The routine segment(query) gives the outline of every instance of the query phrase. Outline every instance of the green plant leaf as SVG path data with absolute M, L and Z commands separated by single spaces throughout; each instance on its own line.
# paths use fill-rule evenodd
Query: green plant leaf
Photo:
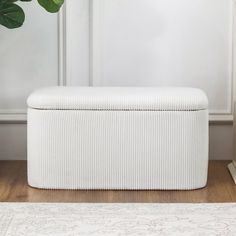
M 59 11 L 64 2 L 64 0 L 38 0 L 38 3 L 49 12 L 54 13 Z
M 0 0 L 0 24 L 10 29 L 21 27 L 24 22 L 25 18 L 25 16 L 24 12 L 21 7 L 9 1 Z

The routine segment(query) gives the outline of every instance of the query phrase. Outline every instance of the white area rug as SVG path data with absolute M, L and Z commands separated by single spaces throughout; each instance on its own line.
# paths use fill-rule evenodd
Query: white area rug
M 236 235 L 236 204 L 58 204 L 0 203 L 0 236 L 37 236 L 42 235 L 59 236 L 96 235 L 110 236 L 111 235 L 150 235 L 148 236 L 157 235 L 197 235 L 206 236 L 216 235 L 221 236 Z

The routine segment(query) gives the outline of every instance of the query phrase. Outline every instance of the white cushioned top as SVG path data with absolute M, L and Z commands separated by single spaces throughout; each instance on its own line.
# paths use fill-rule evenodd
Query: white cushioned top
M 208 108 L 208 100 L 205 94 L 202 90 L 193 88 L 165 87 L 47 87 L 33 92 L 29 97 L 27 102 L 29 107 L 37 109 L 64 110 L 200 110 Z

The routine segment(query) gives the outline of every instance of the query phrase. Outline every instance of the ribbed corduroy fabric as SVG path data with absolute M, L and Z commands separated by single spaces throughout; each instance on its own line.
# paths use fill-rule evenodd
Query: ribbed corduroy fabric
M 49 189 L 123 189 L 138 190 L 143 189 L 184 190 L 200 188 L 206 186 L 208 162 L 208 109 L 195 110 L 159 111 L 145 110 L 141 111 L 129 110 L 76 110 L 38 109 L 28 108 L 28 182 L 33 187 Z

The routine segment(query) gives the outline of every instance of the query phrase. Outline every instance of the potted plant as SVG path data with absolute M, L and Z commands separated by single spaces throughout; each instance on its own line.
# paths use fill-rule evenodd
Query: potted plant
M 18 28 L 22 26 L 25 20 L 25 15 L 23 9 L 15 2 L 29 2 L 33 0 L 0 0 L 0 25 L 1 25 L 9 29 Z M 39 4 L 49 12 L 54 13 L 58 12 L 63 4 L 65 0 L 37 0 Z

